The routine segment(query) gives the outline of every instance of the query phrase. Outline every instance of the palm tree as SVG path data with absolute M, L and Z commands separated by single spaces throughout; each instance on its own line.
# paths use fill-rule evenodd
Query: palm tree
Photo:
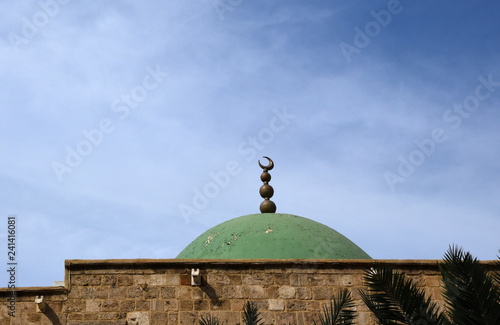
M 263 325 L 262 319 L 260 316 L 260 312 L 258 312 L 258 309 L 255 303 L 251 302 L 247 302 L 245 305 L 244 312 L 244 323 L 247 325 Z
M 199 321 L 199 325 L 220 325 L 218 318 L 212 315 L 202 315 L 201 319 Z
M 364 278 L 365 283 L 368 287 L 368 292 L 360 291 L 361 298 L 378 319 L 379 323 L 385 325 L 406 324 L 410 325 L 431 324 L 439 325 L 444 324 L 444 318 L 439 311 L 437 304 L 432 302 L 430 297 L 426 297 L 424 290 L 418 288 L 414 282 L 402 273 L 393 271 L 391 268 L 381 265 L 378 265 L 366 271 Z
M 351 294 L 347 289 L 341 290 L 336 297 L 335 295 L 330 302 L 330 306 L 323 306 L 323 313 L 319 314 L 319 324 L 324 325 L 348 325 L 355 324 L 355 319 L 357 316 L 357 312 L 354 310 L 355 306 L 354 300 Z M 314 319 L 314 325 L 318 324 Z
M 460 248 L 454 246 L 449 248 L 448 252 L 444 256 L 444 262 L 439 265 L 444 284 L 443 295 L 448 308 L 446 313 L 452 324 L 487 324 L 495 325 L 500 324 L 500 289 L 494 279 L 499 277 L 498 271 L 491 275 L 487 272 L 477 259 L 470 254 L 465 252 Z
M 483 325 L 500 325 L 500 290 L 496 281 L 499 276 L 498 272 L 490 275 L 479 262 L 468 253 L 464 253 L 462 249 L 452 245 L 444 256 L 443 262 L 439 263 L 440 271 L 444 282 L 443 293 L 447 310 L 440 310 L 436 303 L 432 302 L 423 289 L 419 289 L 411 279 L 406 277 L 403 273 L 396 272 L 386 266 L 378 265 L 371 269 L 366 271 L 364 279 L 368 288 L 367 292 L 360 291 L 360 295 L 365 303 L 377 318 L 380 324 L 389 325 L 403 324 L 416 325 L 430 324 Z

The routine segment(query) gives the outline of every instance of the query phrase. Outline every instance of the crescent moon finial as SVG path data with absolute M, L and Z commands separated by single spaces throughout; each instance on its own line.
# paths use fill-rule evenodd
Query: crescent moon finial
M 259 166 L 263 169 L 272 170 L 274 167 L 274 163 L 272 159 L 266 156 L 263 156 L 263 158 L 267 159 L 269 163 L 268 162 L 268 166 L 263 166 L 260 161 L 260 159 L 258 162 Z
M 273 187 L 269 183 L 270 179 L 271 181 L 271 176 L 268 171 L 274 169 L 274 162 L 268 157 L 264 156 L 263 158 L 267 159 L 269 163 L 265 166 L 261 164 L 260 159 L 258 162 L 259 166 L 263 169 L 263 173 L 261 175 L 261 179 L 264 183 L 260 188 L 259 192 L 264 201 L 261 203 L 260 208 L 261 213 L 276 213 L 276 206 L 274 202 L 270 200 L 274 193 Z

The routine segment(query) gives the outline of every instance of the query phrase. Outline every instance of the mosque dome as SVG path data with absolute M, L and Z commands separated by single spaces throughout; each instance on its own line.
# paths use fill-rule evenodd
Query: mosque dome
M 187 246 L 177 257 L 181 259 L 370 259 L 371 257 L 350 240 L 330 227 L 309 219 L 289 214 L 273 213 L 262 213 L 243 216 L 222 223 L 206 231 Z
M 261 214 L 253 214 L 240 217 L 224 222 L 208 230 L 193 241 L 176 257 L 180 259 L 372 259 L 364 251 L 346 237 L 329 227 L 309 219 L 289 214 L 276 213 L 276 205 L 270 199 L 275 191 L 269 183 L 271 175 L 267 172 L 274 168 L 274 163 L 269 157 L 263 157 L 269 160 L 269 165 L 265 166 L 258 162 L 263 171 L 261 179 L 264 183 L 258 191 L 264 200 L 260 206 Z

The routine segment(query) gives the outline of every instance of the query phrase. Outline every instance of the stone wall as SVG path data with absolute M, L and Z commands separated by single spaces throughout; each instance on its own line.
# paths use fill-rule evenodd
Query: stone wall
M 242 324 L 243 306 L 248 301 L 255 302 L 266 324 L 312 324 L 324 304 L 342 288 L 349 288 L 358 301 L 359 324 L 373 324 L 372 315 L 360 300 L 357 290 L 362 287 L 363 272 L 376 261 L 370 260 L 247 260 L 243 261 L 227 260 L 101 260 L 97 261 L 79 260 L 68 260 L 65 264 L 65 287 L 35 288 L 20 288 L 16 293 L 16 317 L 8 317 L 10 289 L 0 289 L 1 304 L 0 309 L 0 325 L 34 324 L 101 325 L 131 325 L 196 324 L 201 315 L 211 314 L 216 316 L 227 325 Z M 436 261 L 414 261 L 376 260 L 377 263 L 388 264 L 412 277 L 436 299 L 440 300 L 440 279 Z M 202 286 L 191 286 L 191 268 L 199 268 L 202 275 Z M 43 312 L 36 312 L 35 296 L 44 295 L 46 306 Z

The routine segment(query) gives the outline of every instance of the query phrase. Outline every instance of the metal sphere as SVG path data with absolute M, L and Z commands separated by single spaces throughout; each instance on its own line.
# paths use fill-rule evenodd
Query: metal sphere
M 260 208 L 261 213 L 275 213 L 277 208 L 274 202 L 269 200 L 266 200 L 261 203 Z
M 265 184 L 261 186 L 259 192 L 262 198 L 270 198 L 273 196 L 274 192 L 274 191 L 273 187 L 267 184 Z
M 262 182 L 269 182 L 271 179 L 271 174 L 267 173 L 269 172 L 265 172 L 263 173 L 262 173 L 260 177 Z

